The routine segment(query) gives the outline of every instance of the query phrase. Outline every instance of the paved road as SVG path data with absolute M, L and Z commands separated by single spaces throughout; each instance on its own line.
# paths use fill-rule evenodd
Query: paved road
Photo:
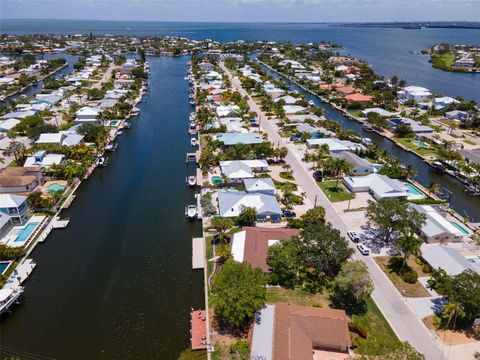
M 356 250 L 353 258 L 363 260 L 366 264 L 375 288 L 372 297 L 384 315 L 399 338 L 403 341 L 407 341 L 419 351 L 425 355 L 427 359 L 436 360 L 446 359 L 442 353 L 441 344 L 416 316 L 398 291 L 371 257 L 362 256 L 350 241 L 350 246 Z M 291 151 L 291 145 L 287 144 L 285 140 L 279 136 L 277 127 L 272 120 L 268 120 L 258 106 L 242 87 L 238 79 L 233 77 L 227 69 L 222 65 L 223 69 L 230 79 L 232 86 L 244 96 L 248 96 L 248 103 L 251 109 L 259 114 L 261 130 L 268 134 L 268 140 L 279 146 L 290 148 L 285 160 L 290 165 L 298 184 L 305 192 L 310 200 L 325 208 L 326 219 L 345 236 L 348 229 L 336 210 L 318 186 L 306 166 L 298 156 L 298 152 Z

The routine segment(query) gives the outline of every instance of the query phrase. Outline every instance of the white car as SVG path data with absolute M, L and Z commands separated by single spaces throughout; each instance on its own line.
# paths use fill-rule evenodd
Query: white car
M 359 234 L 353 231 L 347 231 L 347 234 L 348 236 L 353 242 L 358 243 L 360 241 L 360 237 Z
M 361 254 L 366 256 L 370 254 L 370 249 L 365 245 L 361 243 L 357 245 L 357 247 Z

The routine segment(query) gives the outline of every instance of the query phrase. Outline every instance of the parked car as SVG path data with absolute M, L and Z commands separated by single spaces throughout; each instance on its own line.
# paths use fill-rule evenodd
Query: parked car
M 359 243 L 360 242 L 360 238 L 359 234 L 353 231 L 347 231 L 347 234 L 350 239 L 355 243 Z
M 322 173 L 318 171 L 316 171 L 313 173 L 313 177 L 317 182 L 321 182 L 323 179 Z
M 370 254 L 370 249 L 365 245 L 361 243 L 360 242 L 357 246 L 357 247 L 361 254 L 366 256 Z
M 289 218 L 293 218 L 296 217 L 296 213 L 294 211 L 290 210 L 283 210 L 282 213 L 283 217 Z

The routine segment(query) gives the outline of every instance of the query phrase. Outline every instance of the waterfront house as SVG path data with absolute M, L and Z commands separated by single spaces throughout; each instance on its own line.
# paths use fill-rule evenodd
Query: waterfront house
M 395 113 L 393 113 L 384 109 L 380 108 L 369 108 L 361 111 L 362 115 L 362 116 L 367 117 L 369 113 L 375 113 L 380 116 L 385 117 L 391 117 L 395 115 Z
M 256 313 L 251 340 L 251 358 L 269 360 L 318 359 L 334 359 L 339 360 L 349 358 L 349 348 L 352 344 L 348 325 L 350 320 L 344 310 L 301 306 L 288 303 L 278 303 L 276 304 L 268 304 Z
M 340 96 L 344 97 L 348 95 L 354 94 L 356 91 L 356 89 L 351 87 L 341 86 L 334 89 Z
M 369 95 L 359 94 L 361 93 L 357 93 L 353 94 L 347 95 L 344 97 L 344 99 L 347 103 L 348 104 L 362 104 L 362 105 L 371 103 L 373 99 L 373 97 Z
M 0 193 L 29 193 L 34 191 L 41 185 L 45 182 L 40 166 L 32 166 L 30 167 L 9 167 L 0 169 Z
M 283 108 L 285 115 L 292 115 L 305 111 L 306 109 L 305 107 L 298 105 L 284 105 Z
M 402 102 L 413 100 L 417 102 L 425 102 L 432 98 L 432 93 L 427 89 L 422 87 L 414 86 L 408 86 L 397 92 L 397 99 Z
M 475 150 L 461 149 L 457 151 L 464 157 L 464 159 L 467 163 L 474 164 L 480 164 L 480 150 Z
M 268 177 L 264 178 L 245 178 L 243 181 L 245 187 L 245 191 L 249 193 L 262 193 L 270 195 L 275 195 L 276 188 L 272 179 Z
M 47 169 L 53 165 L 62 164 L 66 156 L 62 154 L 48 154 L 43 150 L 37 152 L 31 156 L 27 157 L 23 167 L 28 167 L 37 165 Z
M 353 151 L 357 149 L 363 149 L 362 145 L 346 140 L 341 140 L 337 138 L 320 138 L 316 139 L 307 139 L 307 145 L 312 148 L 319 147 L 323 145 L 328 145 L 330 153 L 336 153 L 344 151 Z
M 467 68 L 471 68 L 475 66 L 475 60 L 469 56 L 465 56 L 455 61 L 454 64 L 455 67 Z
M 468 113 L 465 111 L 455 110 L 453 110 L 445 113 L 445 117 L 450 120 L 458 120 L 463 122 L 468 121 L 470 117 Z
M 374 168 L 371 163 L 367 160 L 360 157 L 354 153 L 347 151 L 341 151 L 343 152 L 333 153 L 331 157 L 343 159 L 353 166 L 352 167 L 349 174 L 352 175 L 366 175 L 370 174 L 374 172 Z
M 452 223 L 432 206 L 428 205 L 423 205 L 411 204 L 411 207 L 421 213 L 425 214 L 426 218 L 426 222 L 421 229 L 417 229 L 418 234 L 428 243 L 435 243 L 458 242 L 462 240 L 464 236 L 468 235 L 468 231 L 460 225 L 456 223 Z
M 207 72 L 213 71 L 215 70 L 215 66 L 209 62 L 204 61 L 200 63 L 199 62 L 198 66 L 200 70 L 200 71 Z
M 238 117 L 222 117 L 217 120 L 218 124 L 217 127 L 221 125 L 222 125 L 226 126 L 227 130 L 227 132 L 231 133 L 234 132 L 243 132 L 245 133 L 249 131 L 244 127 L 245 124 L 242 118 Z
M 84 135 L 74 134 L 70 133 L 67 131 L 63 131 L 58 133 L 45 133 L 41 134 L 39 138 L 35 143 L 38 144 L 55 144 L 70 147 L 80 144 L 83 141 Z
M 219 215 L 223 217 L 238 217 L 245 207 L 250 207 L 256 210 L 258 220 L 272 220 L 277 221 L 281 219 L 282 211 L 275 196 L 261 193 L 250 193 L 239 191 L 230 191 L 220 190 L 218 193 Z
M 7 132 L 11 130 L 17 125 L 20 123 L 20 120 L 14 118 L 10 118 L 10 119 L 2 121 L 0 121 L 0 132 Z
M 268 164 L 266 160 L 260 159 L 255 159 L 251 160 L 238 160 L 220 161 L 220 166 L 222 174 L 230 181 L 235 182 L 241 181 L 244 179 L 253 178 L 255 175 L 255 173 L 268 171 Z
M 217 106 L 216 111 L 217 116 L 220 117 L 234 117 L 239 115 L 240 108 L 236 105 L 232 104 L 227 104 L 229 105 L 221 106 Z
M 301 100 L 297 98 L 290 95 L 288 95 L 286 96 L 279 97 L 274 100 L 272 100 L 276 103 L 283 100 L 286 105 L 290 105 L 294 104 L 298 101 Z
M 273 99 L 275 99 L 285 94 L 285 92 L 284 90 L 277 87 L 273 84 L 269 82 L 266 82 L 263 86 L 264 91 Z
M 12 224 L 24 224 L 28 219 L 28 213 L 27 215 L 28 207 L 26 202 L 28 197 L 14 194 L 0 194 L 0 212 L 1 212 L 9 216 Z
M 27 117 L 36 115 L 37 111 L 31 110 L 28 110 L 24 111 L 17 111 L 8 113 L 2 116 L 1 117 L 2 120 L 6 120 L 14 118 L 15 119 L 23 119 Z
M 234 234 L 232 240 L 232 246 L 231 250 L 234 261 L 248 263 L 255 268 L 259 268 L 265 273 L 269 273 L 269 268 L 267 264 L 268 248 L 272 245 L 284 240 L 288 240 L 300 233 L 297 229 L 281 228 L 244 227 L 243 227 L 241 231 Z
M 406 184 L 398 180 L 389 178 L 388 176 L 375 173 L 364 176 L 347 176 L 343 177 L 343 183 L 350 192 L 368 192 L 377 200 L 384 198 L 407 198 L 410 194 L 406 185 Z
M 421 256 L 434 270 L 442 269 L 450 276 L 455 276 L 467 270 L 470 270 L 480 274 L 480 264 L 473 262 L 471 262 L 456 249 L 448 246 L 436 244 L 423 244 L 420 249 Z
M 10 229 L 12 222 L 11 224 L 11 220 L 10 216 L 2 212 L 0 212 L 0 238 L 7 234 Z
M 287 115 L 287 119 L 288 119 L 290 123 L 300 123 L 305 122 L 306 119 L 311 120 L 315 122 L 321 121 L 323 119 L 314 114 L 296 114 L 294 115 Z
M 436 110 L 441 110 L 448 107 L 453 104 L 458 104 L 461 102 L 453 98 L 446 96 L 442 96 L 444 97 L 438 97 L 433 99 L 433 104 Z
M 392 131 L 396 131 L 395 130 L 398 125 L 405 125 L 409 126 L 416 135 L 423 134 L 430 134 L 434 132 L 434 129 L 428 126 L 424 125 L 419 122 L 409 118 L 397 117 L 395 118 L 391 118 L 387 119 L 387 123 L 389 127 Z
M 74 121 L 77 123 L 100 123 L 99 119 L 100 111 L 94 108 L 88 107 L 83 107 L 76 112 L 76 118 Z
M 216 136 L 216 139 L 224 144 L 224 146 L 233 146 L 241 144 L 249 145 L 253 145 L 262 143 L 264 141 L 260 137 L 260 133 L 225 133 Z

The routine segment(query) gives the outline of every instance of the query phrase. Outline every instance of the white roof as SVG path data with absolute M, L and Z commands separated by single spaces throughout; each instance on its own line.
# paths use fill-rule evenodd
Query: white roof
M 10 119 L 0 122 L 0 130 L 7 131 L 11 130 L 13 128 L 18 124 L 20 123 L 20 120 L 14 118 L 10 118 Z
M 11 194 L 0 194 L 0 208 L 15 208 L 19 206 L 27 200 L 26 196 Z
M 317 139 L 307 139 L 308 146 L 320 146 L 325 144 L 329 147 L 329 151 L 333 152 L 354 150 L 363 148 L 360 144 L 354 143 L 350 141 L 337 139 L 338 138 L 319 138 Z
M 250 207 L 255 208 L 258 215 L 265 215 L 269 214 L 276 215 L 281 215 L 282 212 L 278 203 L 274 195 L 269 195 L 261 193 L 248 193 L 236 191 L 219 191 L 218 196 L 219 208 L 220 216 L 229 217 L 234 217 L 239 216 L 244 207 Z
M 221 170 L 224 175 L 231 179 L 236 179 L 253 178 L 253 168 L 259 168 L 268 167 L 268 164 L 266 160 L 232 160 L 230 161 L 221 161 L 220 164 Z
M 412 204 L 412 207 L 418 211 L 426 215 L 426 221 L 422 229 L 423 233 L 430 237 L 446 233 L 454 234 L 452 235 L 456 236 L 462 236 L 466 235 L 444 217 L 436 211 L 434 207 L 427 205 L 422 205 Z
M 283 105 L 283 110 L 284 110 L 286 114 L 292 114 L 300 112 L 305 110 L 305 107 L 298 105 L 285 105 L 284 107 Z
M 13 293 L 13 289 L 11 288 L 3 288 L 1 289 L 0 290 L 0 302 L 4 301 L 9 298 L 12 294 Z
M 278 102 L 282 100 L 286 103 L 284 104 L 294 104 L 298 101 L 301 99 L 299 99 L 289 95 L 285 96 L 283 96 L 275 99 L 274 102 Z
M 480 273 L 480 267 L 470 264 L 466 258 L 455 249 L 444 245 L 436 244 L 423 244 L 420 249 L 422 256 L 433 268 L 437 269 L 441 268 L 445 270 L 448 275 L 453 276 L 457 275 L 469 269 Z
M 10 220 L 11 219 L 10 216 L 2 212 L 0 212 L 0 229 L 4 227 Z
M 45 167 L 49 167 L 55 164 L 61 164 L 63 161 L 65 157 L 63 154 L 47 154 L 40 160 L 36 159 L 35 156 L 29 156 L 26 160 L 23 166 L 25 167 L 37 165 Z
M 370 113 L 375 113 L 381 116 L 392 116 L 396 114 L 381 108 L 368 108 L 363 110 L 362 109 L 362 114 L 365 115 L 369 114 Z
M 243 262 L 244 258 L 244 254 L 246 237 L 246 231 L 244 230 L 234 234 L 232 241 L 232 245 L 231 252 L 234 260 L 238 262 Z
M 247 192 L 251 192 L 268 191 L 275 190 L 276 188 L 272 179 L 270 178 L 248 178 L 243 181 Z
M 89 116 L 96 117 L 99 113 L 96 109 L 89 107 L 84 107 L 82 108 L 76 112 L 76 115 L 79 116 Z
M 364 176 L 347 176 L 342 179 L 347 183 L 351 189 L 360 188 L 367 188 L 367 187 L 377 195 L 377 197 L 383 198 L 388 197 L 408 197 L 410 193 L 409 194 L 408 188 L 405 184 L 398 180 L 392 179 L 385 175 L 375 173 Z
M 61 144 L 65 136 L 64 134 L 60 133 L 43 133 L 35 143 L 38 144 L 53 144 L 51 143 Z
M 219 117 L 226 116 L 233 112 L 238 112 L 240 109 L 237 105 L 231 104 L 223 106 L 218 106 L 216 109 L 217 114 Z

